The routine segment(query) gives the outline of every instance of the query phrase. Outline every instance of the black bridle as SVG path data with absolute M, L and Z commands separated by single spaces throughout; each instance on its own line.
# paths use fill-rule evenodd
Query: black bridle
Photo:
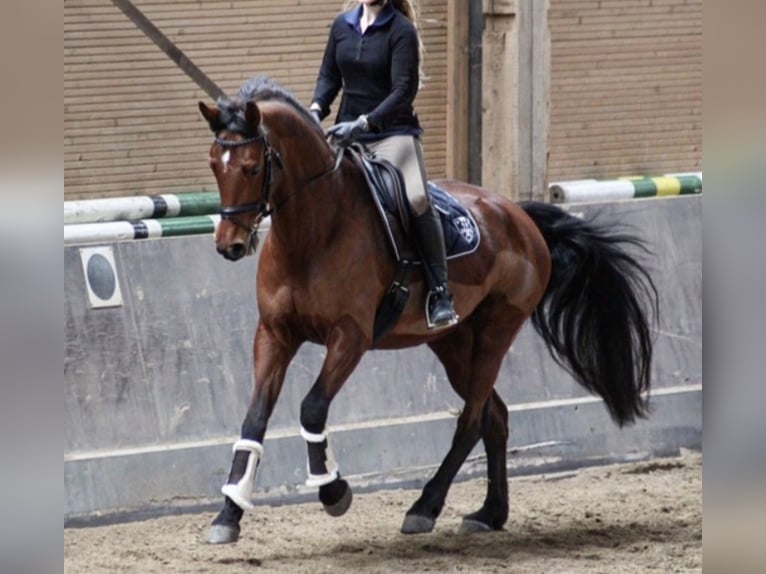
M 216 137 L 215 142 L 223 148 L 235 148 L 260 142 L 264 142 L 264 187 L 262 195 L 262 200 L 233 206 L 221 206 L 220 213 L 221 219 L 230 221 L 250 234 L 250 245 L 254 245 L 253 239 L 263 218 L 268 216 L 282 208 L 286 202 L 305 187 L 317 180 L 333 173 L 339 168 L 343 157 L 343 148 L 338 148 L 335 162 L 332 167 L 304 181 L 296 191 L 289 195 L 277 205 L 272 207 L 270 203 L 271 190 L 273 181 L 273 161 L 280 169 L 284 170 L 284 164 L 280 155 L 270 144 L 266 134 L 259 135 L 241 140 L 228 140 Z M 251 227 L 244 225 L 236 216 L 256 212 L 256 217 Z M 261 170 L 257 169 L 252 175 Z
M 256 232 L 263 218 L 274 212 L 269 203 L 273 178 L 272 157 L 282 169 L 283 165 L 280 155 L 271 146 L 265 134 L 260 135 L 240 140 L 228 140 L 216 137 L 215 142 L 224 149 L 236 148 L 264 141 L 264 156 L 263 165 L 265 170 L 264 177 L 264 187 L 261 201 L 231 206 L 221 206 L 220 215 L 222 220 L 228 220 L 252 234 Z M 256 212 L 255 222 L 249 227 L 242 224 L 236 216 Z

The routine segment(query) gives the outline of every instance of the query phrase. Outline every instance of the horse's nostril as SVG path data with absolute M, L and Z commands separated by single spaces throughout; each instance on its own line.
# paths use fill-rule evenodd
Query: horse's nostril
M 242 258 L 246 253 L 246 248 L 244 244 L 240 243 L 235 243 L 229 247 L 228 251 L 231 259 L 236 260 Z

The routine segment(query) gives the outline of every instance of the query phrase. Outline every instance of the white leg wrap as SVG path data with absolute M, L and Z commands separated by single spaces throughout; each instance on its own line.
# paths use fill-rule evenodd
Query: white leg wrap
M 247 464 L 244 473 L 236 483 L 228 483 L 222 487 L 222 493 L 227 496 L 238 506 L 243 509 L 254 509 L 252 501 L 254 486 L 255 476 L 259 461 L 263 451 L 263 447 L 259 442 L 247 439 L 241 439 L 233 444 L 233 451 L 236 457 L 237 453 L 243 451 L 248 453 Z
M 300 431 L 303 438 L 307 441 L 309 450 L 307 464 L 307 469 L 308 477 L 306 481 L 306 485 L 312 487 L 317 487 L 322 486 L 334 481 L 338 478 L 338 467 L 331 448 L 327 434 L 324 432 L 320 434 L 311 433 L 301 427 Z

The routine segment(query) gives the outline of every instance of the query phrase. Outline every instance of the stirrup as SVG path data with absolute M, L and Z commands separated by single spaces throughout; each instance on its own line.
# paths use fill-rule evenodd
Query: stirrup
M 444 287 L 441 286 L 428 292 L 425 303 L 425 311 L 427 327 L 430 330 L 442 329 L 454 325 L 458 323 L 459 317 L 455 311 L 452 302 L 452 298 Z M 432 310 L 433 312 L 441 303 L 447 307 L 441 309 L 432 318 Z M 440 303 L 439 299 L 443 300 Z

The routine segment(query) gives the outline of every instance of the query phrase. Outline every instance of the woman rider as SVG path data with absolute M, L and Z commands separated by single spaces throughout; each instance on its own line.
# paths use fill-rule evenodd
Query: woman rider
M 318 77 L 310 110 L 319 122 L 330 114 L 330 106 L 341 89 L 343 93 L 335 125 L 328 131 L 341 146 L 356 141 L 362 143 L 376 156 L 386 159 L 399 168 L 405 181 L 405 189 L 412 209 L 415 234 L 426 264 L 432 272 L 425 272 L 429 286 L 428 307 L 429 328 L 438 329 L 455 324 L 458 320 L 448 288 L 447 267 L 441 222 L 426 192 L 427 181 L 421 139 L 422 129 L 412 106 L 420 84 L 422 47 L 415 23 L 415 13 L 410 0 L 356 0 L 345 4 L 348 9 L 333 21 Z

